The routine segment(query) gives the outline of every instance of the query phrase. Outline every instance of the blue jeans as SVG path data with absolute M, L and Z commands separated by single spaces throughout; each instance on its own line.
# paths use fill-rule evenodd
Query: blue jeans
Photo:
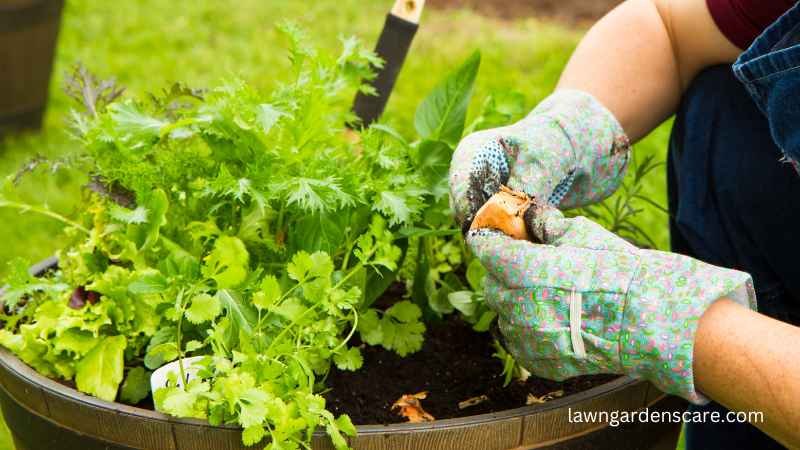
M 782 150 L 787 160 L 800 172 L 800 100 L 800 34 L 800 2 L 774 23 L 738 58 L 733 67 L 735 73 L 752 97 L 758 107 L 768 119 L 773 140 Z
M 800 161 L 800 6 L 796 6 L 773 25 L 744 53 L 733 67 L 721 66 L 708 69 L 695 79 L 684 97 L 678 113 L 670 142 L 668 177 L 671 237 L 673 250 L 718 265 L 746 271 L 753 275 L 760 312 L 800 326 L 800 235 L 800 177 L 788 160 Z M 749 424 L 695 423 L 686 426 L 687 450 L 742 449 L 779 449 L 783 447 Z M 713 402 L 706 406 L 691 406 L 691 411 L 718 411 L 724 416 L 726 409 Z

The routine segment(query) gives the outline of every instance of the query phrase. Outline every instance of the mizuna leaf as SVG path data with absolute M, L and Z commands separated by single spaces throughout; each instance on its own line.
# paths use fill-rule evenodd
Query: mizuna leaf
M 423 101 L 418 108 L 415 117 L 415 127 L 421 138 L 429 140 L 439 140 L 448 143 L 451 147 L 455 147 L 461 139 L 465 124 L 467 109 L 472 96 L 474 83 L 480 64 L 480 53 L 475 51 L 459 68 L 444 79 Z
M 123 378 L 124 351 L 127 345 L 125 337 L 118 335 L 104 338 L 79 362 L 76 368 L 76 383 L 79 390 L 107 401 L 114 401 L 117 395 L 117 391 Z
M 134 148 L 141 147 L 145 142 L 157 140 L 163 127 L 168 124 L 168 122 L 152 117 L 144 113 L 137 104 L 131 101 L 111 104 L 108 108 L 116 130 L 124 141 L 131 143 Z

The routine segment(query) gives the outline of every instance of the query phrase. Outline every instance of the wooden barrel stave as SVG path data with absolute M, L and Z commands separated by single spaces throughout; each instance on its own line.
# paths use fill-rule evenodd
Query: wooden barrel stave
M 0 130 L 10 128 L 38 128 L 41 124 L 48 96 L 49 84 L 63 4 L 63 0 L 18 0 L 11 2 L 5 1 L 0 8 L 0 75 Z
M 615 428 L 600 424 L 568 423 L 565 409 L 588 411 L 619 410 L 634 411 L 644 407 L 653 409 L 678 410 L 685 408 L 685 402 L 662 394 L 645 382 L 621 378 L 584 392 L 551 401 L 545 404 L 521 408 L 504 412 L 421 424 L 410 424 L 358 426 L 359 435 L 349 441 L 355 450 L 387 450 L 391 449 L 426 450 L 458 449 L 462 450 L 521 449 L 648 448 L 661 449 L 674 448 L 679 430 L 678 424 L 629 424 Z M 6 350 L 0 350 L 0 403 L 18 446 L 17 450 L 49 448 L 92 450 L 96 449 L 123 450 L 134 448 L 153 450 L 244 450 L 239 429 L 232 427 L 214 427 L 203 421 L 177 419 L 155 412 L 103 401 L 86 395 L 41 376 Z M 316 433 L 313 445 L 315 449 L 332 450 L 332 445 L 323 433 Z

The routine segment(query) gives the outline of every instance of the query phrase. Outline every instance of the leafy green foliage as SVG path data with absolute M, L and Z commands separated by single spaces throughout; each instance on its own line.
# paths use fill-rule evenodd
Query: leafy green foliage
M 344 136 L 343 125 L 357 121 L 345 104 L 381 62 L 354 39 L 342 40 L 343 51 L 336 59 L 316 52 L 294 25 L 284 24 L 278 29 L 289 41 L 290 81 L 265 95 L 234 79 L 205 92 L 178 85 L 145 99 L 121 98 L 119 88 L 78 69 L 72 89 L 87 111 L 73 114 L 75 136 L 83 143 L 84 154 L 74 160 L 77 167 L 94 175 L 80 219 L 72 220 L 45 209 L 7 201 L 1 205 L 38 212 L 62 221 L 73 242 L 59 253 L 59 270 L 42 280 L 30 276 L 18 262 L 5 299 L 11 313 L 0 332 L 0 342 L 43 374 L 76 380 L 79 389 L 103 399 L 138 403 L 148 395 L 147 371 L 189 356 L 205 356 L 199 375 L 184 385 L 175 378 L 152 394 L 158 409 L 173 415 L 242 426 L 244 443 L 268 442 L 268 448 L 304 447 L 317 427 L 324 426 L 336 448 L 347 448 L 345 436 L 356 433 L 351 421 L 327 412 L 318 381 L 334 367 L 355 371 L 364 364 L 360 349 L 347 344 L 357 331 L 365 341 L 407 355 L 421 348 L 424 336 L 423 309 L 410 301 L 399 301 L 384 311 L 370 306 L 401 269 L 407 243 L 399 229 L 429 222 L 431 205 L 446 216 L 442 186 L 447 161 L 462 131 L 478 61 L 476 55 L 432 97 L 443 96 L 419 110 L 435 129 L 427 144 L 410 143 L 392 128 L 379 124 L 360 131 L 356 141 Z
M 433 90 L 419 106 L 415 118 L 415 128 L 422 139 L 435 141 L 442 141 L 452 146 L 458 145 L 463 133 L 467 110 L 472 94 L 472 89 L 480 64 L 480 53 L 475 52 L 468 59 L 465 64 L 448 77 Z
M 150 392 L 150 377 L 151 373 L 147 371 L 142 367 L 138 366 L 128 371 L 124 381 L 120 388 L 120 400 L 127 403 L 134 405 L 146 398 Z
M 75 379 L 78 389 L 107 401 L 113 401 L 116 397 L 119 384 L 123 377 L 123 355 L 126 345 L 126 337 L 117 335 L 103 338 L 77 365 Z

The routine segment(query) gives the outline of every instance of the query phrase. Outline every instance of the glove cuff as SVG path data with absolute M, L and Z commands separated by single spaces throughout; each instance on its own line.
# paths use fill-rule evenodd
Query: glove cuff
M 619 338 L 621 365 L 627 374 L 649 380 L 662 391 L 682 397 L 695 404 L 705 404 L 709 400 L 695 389 L 693 369 L 694 340 L 700 317 L 719 298 L 729 298 L 751 309 L 756 309 L 756 301 L 751 276 L 742 272 L 716 267 L 682 255 L 641 249 L 641 264 L 630 286 Z

